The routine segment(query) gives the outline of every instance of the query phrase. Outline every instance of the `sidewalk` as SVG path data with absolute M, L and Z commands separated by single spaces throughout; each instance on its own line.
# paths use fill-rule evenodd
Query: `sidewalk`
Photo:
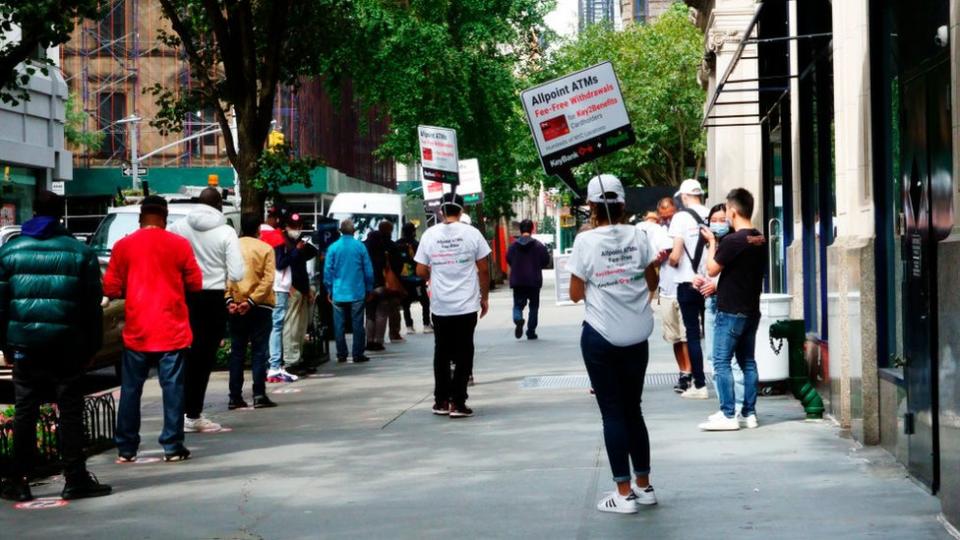
M 0 525 L 4 538 L 237 538 L 241 539 L 386 538 L 591 538 L 738 539 L 879 538 L 950 539 L 937 520 L 939 503 L 908 479 L 903 469 L 881 450 L 860 448 L 829 422 L 805 422 L 800 404 L 786 397 L 760 398 L 760 430 L 704 434 L 695 425 L 715 409 L 715 402 L 686 402 L 670 391 L 676 369 L 670 352 L 656 333 L 651 342 L 651 373 L 669 373 L 659 385 L 652 376 L 643 400 L 653 448 L 652 477 L 661 504 L 631 516 L 601 514 L 594 509 L 600 494 L 613 488 L 602 441 L 600 416 L 587 387 L 578 344 L 582 307 L 554 307 L 550 288 L 544 290 L 539 342 L 513 340 L 509 290 L 492 295 L 492 312 L 478 327 L 476 377 L 470 404 L 478 415 L 466 420 L 432 416 L 432 336 L 415 335 L 364 365 L 326 364 L 317 376 L 288 385 L 270 385 L 277 409 L 227 412 L 225 374 L 217 374 L 210 387 L 207 414 L 234 430 L 215 434 L 187 434 L 187 443 L 196 458 L 185 463 L 116 465 L 112 453 L 91 458 L 91 469 L 117 492 L 111 497 L 73 502 L 62 508 L 24 511 L 0 504 Z M 158 457 L 159 409 L 154 405 L 144 415 L 143 457 Z M 533 376 L 563 376 L 546 382 L 571 388 L 531 388 Z M 62 485 L 57 480 L 34 489 L 37 496 L 57 496 Z M 144 402 L 155 401 L 159 388 L 150 380 Z

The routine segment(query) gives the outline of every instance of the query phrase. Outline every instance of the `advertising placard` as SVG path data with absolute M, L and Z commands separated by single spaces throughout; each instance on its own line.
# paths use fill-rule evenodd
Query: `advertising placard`
M 573 305 L 569 292 L 570 287 L 571 273 L 567 267 L 570 255 L 554 255 L 554 266 L 556 289 L 556 301 L 557 305 Z
M 474 159 L 459 160 L 459 184 L 456 192 L 463 197 L 466 205 L 480 204 L 483 200 L 483 192 L 478 160 Z M 452 188 L 451 184 L 445 184 L 440 182 L 430 181 L 421 176 L 424 201 L 428 210 L 439 207 L 441 198 L 443 194 L 451 192 Z
M 527 90 L 521 93 L 521 99 L 546 174 L 556 174 L 628 146 L 635 142 L 635 135 L 629 119 L 616 75 L 611 62 L 605 62 Z
M 459 170 L 457 140 L 456 131 L 452 129 L 428 126 L 419 126 L 418 130 L 423 176 L 425 180 L 457 185 L 459 182 Z

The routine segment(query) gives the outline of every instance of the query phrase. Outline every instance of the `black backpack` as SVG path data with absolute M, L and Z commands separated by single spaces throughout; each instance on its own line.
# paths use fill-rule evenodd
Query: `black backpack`
M 697 274 L 706 244 L 705 238 L 700 233 L 694 253 L 692 256 L 686 247 L 686 243 L 684 241 L 684 250 L 692 265 L 693 271 Z M 697 212 L 690 208 L 683 208 L 681 211 L 690 215 L 699 226 L 708 226 L 708 221 L 700 216 Z

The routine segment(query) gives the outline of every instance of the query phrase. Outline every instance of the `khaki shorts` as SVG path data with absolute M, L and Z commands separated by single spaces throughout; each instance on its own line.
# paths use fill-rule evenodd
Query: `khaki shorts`
M 685 328 L 683 324 L 679 304 L 676 298 L 661 296 L 655 302 L 657 310 L 660 316 L 664 340 L 671 344 L 684 343 L 687 341 Z

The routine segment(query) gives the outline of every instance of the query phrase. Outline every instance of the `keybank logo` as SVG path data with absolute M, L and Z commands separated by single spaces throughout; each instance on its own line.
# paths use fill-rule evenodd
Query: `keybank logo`
M 581 155 L 577 150 L 575 150 L 568 153 L 558 157 L 550 160 L 550 167 L 559 167 L 572 161 L 579 159 Z

